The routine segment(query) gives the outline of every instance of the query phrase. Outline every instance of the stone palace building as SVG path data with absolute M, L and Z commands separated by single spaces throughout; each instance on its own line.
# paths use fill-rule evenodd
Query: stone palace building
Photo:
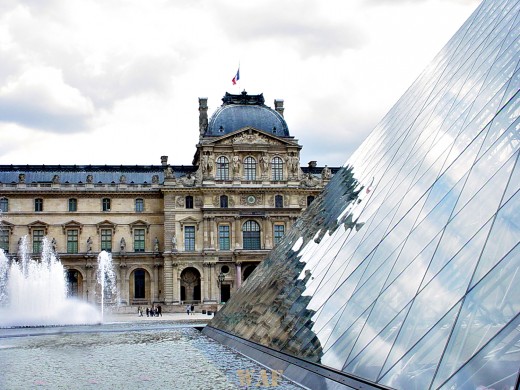
M 238 95 L 226 94 L 220 107 L 208 118 L 207 98 L 199 98 L 199 140 L 191 166 L 170 165 L 167 156 L 162 156 L 160 165 L 145 166 L 57 165 L 0 165 L 0 248 L 13 260 L 19 258 L 22 247 L 37 260 L 46 236 L 66 269 L 70 295 L 95 303 L 100 301 L 100 288 L 96 280 L 97 258 L 101 251 L 111 252 L 118 294 L 110 298 L 120 311 L 134 311 L 137 305 L 148 306 L 159 303 L 168 311 L 181 310 L 186 303 L 194 303 L 200 308 L 215 309 L 216 304 L 226 301 L 284 235 L 304 209 L 318 196 L 338 168 L 318 167 L 312 160 L 307 166 L 301 167 L 299 156 L 302 147 L 290 133 L 283 115 L 283 100 L 275 100 L 273 109 L 264 104 L 263 95 L 250 95 L 245 92 Z

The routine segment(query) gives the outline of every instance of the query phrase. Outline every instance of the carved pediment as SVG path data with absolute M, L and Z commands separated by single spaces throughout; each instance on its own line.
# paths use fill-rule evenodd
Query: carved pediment
M 43 229 L 44 231 L 44 235 L 47 235 L 48 227 L 49 225 L 43 221 L 37 220 L 27 225 L 29 229 L 29 233 L 32 234 L 32 231 L 36 229 Z
M 130 229 L 132 230 L 135 228 L 146 228 L 147 233 L 149 230 L 150 224 L 142 220 L 137 220 L 129 224 Z
M 74 220 L 70 220 L 72 221 L 67 222 L 64 224 L 62 224 L 62 229 L 64 234 L 68 229 L 78 229 L 81 233 L 83 226 L 84 225 Z
M 100 234 L 100 230 L 103 229 L 111 229 L 115 231 L 117 226 L 118 225 L 108 220 L 105 220 L 96 224 L 96 228 L 99 235 Z
M 294 143 L 280 138 L 260 130 L 251 127 L 247 127 L 240 130 L 216 139 L 208 144 L 221 145 L 240 145 L 244 144 L 251 145 L 251 144 L 258 145 L 289 145 L 294 146 Z
M 10 223 L 6 221 L 0 221 L 0 229 L 3 230 L 9 230 L 9 231 L 11 235 L 14 227 L 14 224 Z
M 184 226 L 188 225 L 191 226 L 195 225 L 198 231 L 199 227 L 200 221 L 192 217 L 187 217 L 179 221 L 180 225 L 181 231 L 183 230 Z

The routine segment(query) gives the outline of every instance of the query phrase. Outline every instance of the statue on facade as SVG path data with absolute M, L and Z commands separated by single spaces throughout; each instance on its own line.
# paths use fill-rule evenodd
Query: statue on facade
M 152 178 L 152 184 L 158 184 L 159 182 L 159 176 L 157 175 L 153 175 Z
M 54 175 L 52 179 L 52 184 L 58 184 L 60 183 L 60 179 L 59 175 Z
M 93 175 L 89 174 L 88 176 L 87 174 L 86 182 L 89 184 L 93 183 Z
M 172 235 L 171 241 L 172 243 L 172 251 L 176 251 L 177 249 L 177 240 L 175 235 Z
M 238 155 L 234 155 L 232 159 L 232 167 L 234 176 L 239 176 L 240 172 L 240 159 Z
M 121 254 L 125 254 L 126 252 L 126 242 L 123 236 L 120 241 L 120 252 Z
M 154 244 L 153 249 L 154 247 L 154 253 L 159 253 L 159 241 L 157 237 L 155 237 L 154 240 Z
M 20 173 L 18 177 L 19 179 L 19 183 L 21 184 L 25 183 L 25 175 L 24 173 Z
M 125 175 L 121 175 L 119 179 L 119 182 L 122 184 L 126 184 L 127 180 Z
M 91 237 L 88 237 L 86 244 L 87 244 L 87 254 L 88 254 L 92 253 L 92 249 L 93 241 Z
M 51 244 L 52 252 L 55 253 L 56 253 L 57 249 L 57 242 L 55 238 L 53 236 L 52 242 L 51 240 Z
M 262 173 L 266 175 L 268 174 L 269 166 L 269 161 L 267 153 L 263 153 L 261 157 L 260 158 L 260 166 L 262 170 Z
M 326 164 L 321 173 L 321 176 L 323 180 L 329 180 L 331 177 L 331 172 L 330 167 L 329 169 L 327 165 Z
M 164 171 L 164 178 L 167 179 L 173 179 L 174 177 L 174 172 L 172 167 L 170 166 L 168 166 Z
M 202 160 L 202 167 L 203 173 L 210 176 L 213 170 L 213 163 L 212 156 L 209 152 L 205 154 L 204 153 Z

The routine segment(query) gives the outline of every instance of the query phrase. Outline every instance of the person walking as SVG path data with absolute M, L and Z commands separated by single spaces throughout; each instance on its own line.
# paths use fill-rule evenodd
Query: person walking
M 192 304 L 190 308 L 190 311 L 193 316 L 194 313 L 194 305 Z
M 190 305 L 188 305 L 190 304 L 186 305 L 186 310 L 188 316 L 190 313 Z

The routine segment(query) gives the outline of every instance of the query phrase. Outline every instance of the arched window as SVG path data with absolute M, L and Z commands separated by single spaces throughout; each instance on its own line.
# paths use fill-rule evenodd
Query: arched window
M 193 196 L 188 195 L 188 196 L 185 197 L 185 208 L 188 209 L 193 209 Z
M 272 176 L 272 180 L 275 181 L 279 181 L 283 180 L 283 160 L 279 157 L 274 157 L 271 162 Z
M 224 156 L 219 156 L 216 161 L 217 169 L 216 179 L 219 180 L 229 180 L 229 160 Z
M 8 212 L 8 199 L 6 198 L 0 198 L 0 211 L 3 212 Z
M 281 195 L 275 195 L 275 207 L 278 208 L 283 208 L 283 196 Z
M 134 272 L 134 298 L 137 299 L 142 299 L 146 298 L 145 281 L 145 270 L 143 269 L 136 269 Z
M 244 163 L 244 179 L 247 180 L 256 180 L 256 161 L 253 157 L 249 156 L 245 158 Z
M 260 240 L 260 226 L 255 220 L 249 220 L 244 223 L 243 228 L 243 248 L 245 249 L 254 250 L 261 249 Z
M 223 208 L 228 208 L 228 196 L 226 195 L 221 195 L 220 198 L 220 207 Z

